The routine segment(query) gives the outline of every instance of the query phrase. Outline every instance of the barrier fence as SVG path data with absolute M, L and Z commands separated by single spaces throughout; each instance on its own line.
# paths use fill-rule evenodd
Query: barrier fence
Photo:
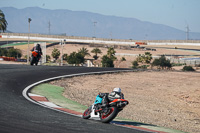
M 6 61 L 16 61 L 18 60 L 14 57 L 0 57 L 2 59 Z
M 91 40 L 95 40 L 93 39 L 97 40 L 106 41 L 110 41 L 127 42 L 138 42 L 155 43 L 200 43 L 200 40 L 140 40 L 124 39 L 112 39 L 100 38 L 86 37 L 70 36 L 57 35 L 53 35 L 37 34 L 21 33 L 1 33 L 0 36 L 1 39 L 2 35 L 6 35 L 9 39 L 9 36 L 22 36 L 41 37 L 50 38 L 67 39 L 74 39 Z
M 174 58 L 170 58 L 170 62 L 173 63 L 184 64 L 194 66 L 199 66 L 200 64 L 200 58 L 186 58 L 180 59 L 182 58 L 178 59 Z

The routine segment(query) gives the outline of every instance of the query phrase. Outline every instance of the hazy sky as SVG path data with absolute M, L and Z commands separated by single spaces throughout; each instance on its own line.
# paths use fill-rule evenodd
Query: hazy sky
M 111 15 L 123 17 L 129 17 L 138 19 L 143 21 L 147 21 L 160 24 L 164 24 L 172 27 L 186 31 L 186 26 L 189 25 L 190 31 L 193 32 L 200 32 L 200 0 L 0 0 L 0 7 L 13 7 L 21 9 L 21 8 L 32 7 L 36 6 L 47 9 L 68 9 L 74 11 L 87 11 L 100 14 L 107 15 Z

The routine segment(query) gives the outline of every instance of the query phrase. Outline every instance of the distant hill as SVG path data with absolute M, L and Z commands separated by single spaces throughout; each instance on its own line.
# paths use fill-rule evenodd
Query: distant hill
M 128 18 L 113 16 L 108 16 L 95 13 L 88 12 L 82 11 L 72 11 L 63 9 L 58 10 L 54 10 L 44 9 L 36 7 L 31 7 L 22 9 L 18 9 L 11 7 L 2 7 L 1 9 L 4 13 L 6 17 L 8 24 L 8 30 L 13 32 L 24 33 L 28 33 L 28 18 L 32 18 L 31 25 L 31 33 L 49 34 L 49 28 L 50 30 L 50 34 L 65 34 L 71 36 L 80 36 L 89 37 L 106 38 L 123 39 L 146 40 L 185 40 L 186 36 L 185 32 L 169 26 L 160 24 L 157 24 L 145 21 L 141 21 L 137 19 L 133 18 Z M 190 32 L 190 39 L 200 39 L 200 33 L 194 33 Z M 94 25 L 94 22 L 98 22 Z M 49 21 L 50 23 L 50 29 L 49 26 Z

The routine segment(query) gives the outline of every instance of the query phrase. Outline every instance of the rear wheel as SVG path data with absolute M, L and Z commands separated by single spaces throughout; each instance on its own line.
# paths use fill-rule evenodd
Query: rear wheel
M 100 113 L 100 118 L 103 123 L 108 123 L 114 119 L 117 115 L 118 113 L 118 109 L 115 107 L 109 107 L 108 110 L 108 112 L 104 113 Z
M 84 112 L 82 117 L 84 118 L 82 119 L 88 119 L 92 116 L 90 115 L 92 111 L 90 106 L 89 108 L 84 111 L 86 112 Z

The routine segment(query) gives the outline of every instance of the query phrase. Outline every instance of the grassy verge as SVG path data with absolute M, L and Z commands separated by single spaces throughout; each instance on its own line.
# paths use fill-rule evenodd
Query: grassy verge
M 68 99 L 62 95 L 64 91 L 64 88 L 57 86 L 52 85 L 45 83 L 43 84 L 41 84 L 35 87 L 31 90 L 31 94 L 32 93 L 44 96 L 51 102 L 60 106 L 64 108 L 66 108 L 76 111 L 80 112 L 84 112 L 85 109 L 87 109 L 87 106 L 82 105 L 77 102 L 73 101 L 69 99 Z
M 18 43 L 12 43 L 3 45 L 0 47 L 8 47 L 22 45 L 27 45 L 27 42 L 22 42 Z M 30 44 L 34 44 L 34 42 L 30 42 Z

